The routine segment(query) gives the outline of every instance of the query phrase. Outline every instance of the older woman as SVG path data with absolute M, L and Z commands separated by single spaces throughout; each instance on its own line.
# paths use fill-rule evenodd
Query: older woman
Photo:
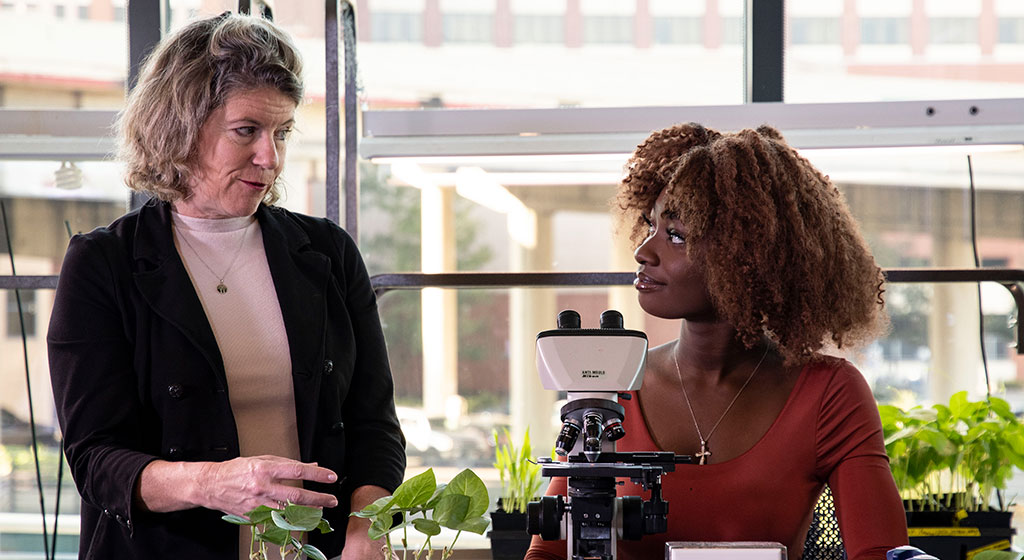
M 274 506 L 286 502 L 322 507 L 337 532 L 310 539 L 326 553 L 348 559 L 380 557 L 380 547 L 368 540 L 365 521 L 348 520 L 347 513 L 391 492 L 403 479 L 405 443 L 394 411 L 393 386 L 375 300 L 363 262 L 352 240 L 335 224 L 275 207 L 287 141 L 303 91 L 300 56 L 289 38 L 270 22 L 227 14 L 190 24 L 165 40 L 152 54 L 120 120 L 120 132 L 128 185 L 155 198 L 106 227 L 72 238 L 62 269 L 48 335 L 52 383 L 69 464 L 83 500 L 80 558 L 152 558 L 169 556 L 194 559 L 248 558 L 249 533 L 220 520 L 221 512 L 242 515 L 258 505 Z
M 619 559 L 662 558 L 665 541 L 766 541 L 784 543 L 791 559 L 801 558 L 812 509 L 826 483 L 833 493 L 848 559 L 885 559 L 887 550 L 908 542 L 903 509 L 888 465 L 877 408 L 867 383 L 850 362 L 820 353 L 826 342 L 843 348 L 873 339 L 886 325 L 882 299 L 883 278 L 838 189 L 769 127 L 725 134 L 690 123 L 656 132 L 638 147 L 628 163 L 616 203 L 636 245 L 636 288 L 642 309 L 654 316 L 681 320 L 678 340 L 649 350 L 645 380 L 635 399 L 624 401 L 626 437 L 618 442 L 619 451 L 662 450 L 697 457 L 697 464 L 680 466 L 662 479 L 664 494 L 670 503 L 668 533 L 647 536 L 639 542 L 618 542 Z M 535 540 L 527 559 L 565 558 L 565 542 Z M 548 493 L 565 494 L 565 479 L 555 479 Z M 640 488 L 628 483 L 622 490 L 635 493 Z

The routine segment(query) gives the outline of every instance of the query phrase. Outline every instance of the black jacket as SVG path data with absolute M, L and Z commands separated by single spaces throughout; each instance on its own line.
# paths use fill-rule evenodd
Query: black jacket
M 240 455 L 222 359 L 209 322 L 173 242 L 169 204 L 153 201 L 107 226 L 72 238 L 60 275 L 47 339 L 53 390 L 71 472 L 82 497 L 81 559 L 151 559 L 164 557 L 223 560 L 238 557 L 237 527 L 219 519 L 222 513 L 200 508 L 165 514 L 146 513 L 133 505 L 133 490 L 142 469 L 152 460 L 189 461 L 223 461 Z M 343 547 L 350 492 L 366 483 L 394 490 L 402 480 L 405 464 L 404 441 L 394 409 L 393 385 L 375 299 L 364 264 L 350 236 L 331 222 L 261 205 L 256 213 L 287 333 L 291 358 L 301 460 L 336 470 L 342 482 L 334 485 L 306 484 L 311 489 L 337 495 L 340 506 L 324 512 L 336 532 L 310 540 L 331 557 Z

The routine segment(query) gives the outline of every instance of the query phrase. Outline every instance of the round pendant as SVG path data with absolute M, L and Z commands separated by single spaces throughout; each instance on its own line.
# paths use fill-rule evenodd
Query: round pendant
M 227 293 L 228 289 L 225 284 L 223 282 L 219 283 L 217 287 L 217 291 L 222 294 Z

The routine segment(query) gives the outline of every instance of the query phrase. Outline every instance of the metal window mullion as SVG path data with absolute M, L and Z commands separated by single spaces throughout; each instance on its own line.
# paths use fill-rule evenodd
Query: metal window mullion
M 127 0 L 126 13 L 126 25 L 128 36 L 128 79 L 126 85 L 126 94 L 134 87 L 138 80 L 140 71 L 145 58 L 160 40 L 162 35 L 162 16 L 160 4 L 160 0 Z M 134 191 L 130 191 L 128 203 L 130 209 L 135 209 L 144 204 L 147 197 Z
M 784 0 L 746 0 L 745 11 L 744 72 L 744 103 L 771 102 L 783 102 L 784 38 L 785 21 Z

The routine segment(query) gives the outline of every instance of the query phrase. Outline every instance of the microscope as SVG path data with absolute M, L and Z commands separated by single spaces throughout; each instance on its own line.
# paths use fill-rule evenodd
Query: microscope
M 675 464 L 692 463 L 692 457 L 666 452 L 616 452 L 615 442 L 626 434 L 623 425 L 624 409 L 618 400 L 631 398 L 627 392 L 639 389 L 642 384 L 648 344 L 645 332 L 624 329 L 622 315 L 614 309 L 601 313 L 599 329 L 582 329 L 580 316 L 575 310 L 565 310 L 558 314 L 556 329 L 544 331 L 537 335 L 537 368 L 545 389 L 567 392 L 567 402 L 560 410 L 562 425 L 554 449 L 565 461 L 538 458 L 543 477 L 567 477 L 568 496 L 546 496 L 527 505 L 528 533 L 540 535 L 544 540 L 567 540 L 567 560 L 614 560 L 617 540 L 638 540 L 645 535 L 665 532 L 667 528 L 668 503 L 661 498 L 661 475 L 675 470 Z M 617 478 L 627 478 L 651 493 L 648 501 L 639 496 L 617 497 Z

